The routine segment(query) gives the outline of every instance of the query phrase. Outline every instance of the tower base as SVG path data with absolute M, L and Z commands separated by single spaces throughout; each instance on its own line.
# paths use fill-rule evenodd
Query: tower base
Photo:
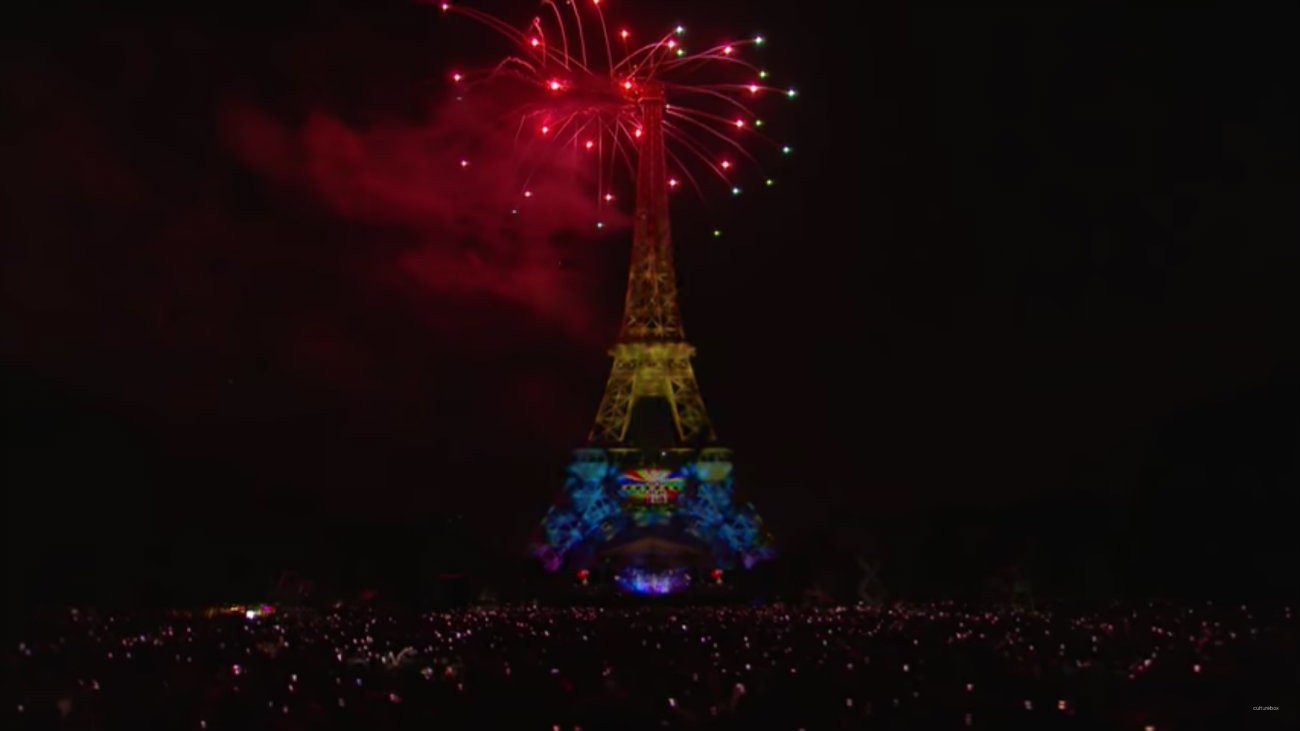
M 752 505 L 735 500 L 730 449 L 714 446 L 697 449 L 665 449 L 651 451 L 628 448 L 583 448 L 575 450 L 562 498 L 545 516 L 534 549 L 548 571 L 569 573 L 585 584 L 595 581 L 632 594 L 673 594 L 713 582 L 733 569 L 748 568 L 772 555 L 771 541 Z

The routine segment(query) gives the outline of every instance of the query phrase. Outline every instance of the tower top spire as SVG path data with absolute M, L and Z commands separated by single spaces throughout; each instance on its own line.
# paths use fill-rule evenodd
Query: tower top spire
M 629 278 L 619 342 L 682 342 L 685 338 L 678 304 L 668 207 L 668 191 L 663 120 L 666 102 L 662 84 L 651 80 L 637 87 L 637 102 L 640 112 L 641 131 L 636 183 L 636 202 Z

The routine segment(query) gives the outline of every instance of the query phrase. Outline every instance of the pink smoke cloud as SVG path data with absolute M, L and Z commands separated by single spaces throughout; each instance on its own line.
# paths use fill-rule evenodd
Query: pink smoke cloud
M 306 193 L 340 218 L 379 227 L 395 227 L 411 234 L 418 243 L 397 255 L 396 263 L 409 279 L 435 292 L 455 296 L 485 296 L 522 307 L 578 338 L 592 336 L 595 282 L 590 272 L 566 265 L 571 258 L 591 253 L 599 220 L 604 234 L 626 228 L 626 216 L 598 204 L 594 161 L 576 152 L 518 144 L 515 135 L 518 116 L 510 116 L 511 100 L 490 96 L 445 104 L 427 123 L 391 122 L 356 128 L 323 111 L 312 114 L 296 129 L 251 106 L 234 104 L 222 109 L 221 128 L 226 144 L 242 162 L 274 184 Z

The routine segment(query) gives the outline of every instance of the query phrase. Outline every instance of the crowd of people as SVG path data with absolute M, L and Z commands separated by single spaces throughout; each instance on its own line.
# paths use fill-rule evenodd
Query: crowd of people
M 419 614 L 368 606 L 321 610 L 257 607 L 232 611 L 98 616 L 70 609 L 23 628 L 7 649 L 8 728 L 115 729 L 526 729 L 571 731 L 605 729 L 1086 729 L 1294 728 L 1297 680 L 1295 617 L 1291 606 L 1143 605 L 1083 611 L 1057 607 L 974 607 L 941 603 L 876 607 L 802 608 L 771 606 L 596 608 L 504 607 Z

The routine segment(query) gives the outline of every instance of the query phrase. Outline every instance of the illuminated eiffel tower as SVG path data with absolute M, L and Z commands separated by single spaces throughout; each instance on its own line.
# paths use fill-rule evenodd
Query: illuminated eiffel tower
M 618 340 L 609 354 L 615 359 L 590 437 L 591 443 L 617 447 L 627 445 L 630 436 L 646 438 L 632 429 L 634 417 L 652 418 L 636 408 L 657 399 L 671 417 L 674 438 L 656 446 L 689 447 L 716 440 L 690 362 L 695 349 L 686 341 L 679 310 L 670 226 L 663 129 L 665 101 L 662 88 L 649 84 L 639 99 L 643 134 L 636 178 L 636 203 L 630 269 L 622 324 Z
M 717 443 L 691 364 L 694 348 L 686 341 L 679 309 L 671 239 L 663 120 L 666 102 L 662 86 L 652 82 L 641 86 L 637 100 L 642 131 L 636 177 L 636 204 L 627 294 L 619 337 L 610 352 L 613 364 L 587 445 L 575 451 L 561 501 L 548 512 L 535 548 L 548 570 L 577 569 L 585 584 L 593 569 L 629 591 L 663 594 L 703 582 L 721 580 L 721 570 L 740 564 L 747 567 L 771 555 L 770 542 L 754 507 L 734 500 L 731 452 Z

